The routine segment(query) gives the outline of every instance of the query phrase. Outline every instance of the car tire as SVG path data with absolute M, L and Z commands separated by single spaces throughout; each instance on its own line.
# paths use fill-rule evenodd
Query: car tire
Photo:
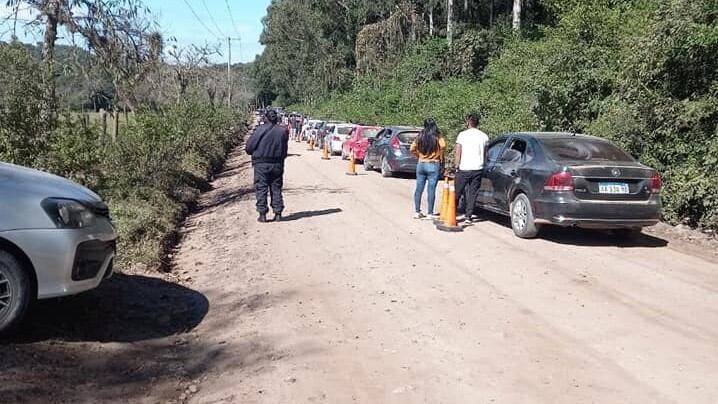
M 539 231 L 539 226 L 536 225 L 534 216 L 529 198 L 525 194 L 521 193 L 516 195 L 511 204 L 510 213 L 511 226 L 515 235 L 521 238 L 533 238 L 537 236 Z
M 24 316 L 31 300 L 31 284 L 29 276 L 19 261 L 11 254 L 0 249 L 0 335 L 5 334 L 12 330 Z
M 365 154 L 363 162 L 364 171 L 371 171 L 373 170 L 373 166 L 371 165 L 369 161 L 368 154 Z
M 388 178 L 393 176 L 393 172 L 392 172 L 386 157 L 382 157 L 381 162 L 381 173 L 382 177 Z

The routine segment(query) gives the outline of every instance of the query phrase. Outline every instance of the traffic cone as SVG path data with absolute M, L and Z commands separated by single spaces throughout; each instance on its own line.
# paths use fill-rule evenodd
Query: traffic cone
M 307 149 L 309 151 L 314 151 L 314 139 L 312 138 L 310 138 L 308 144 L 309 142 L 309 145 Z
M 328 151 L 328 144 L 325 140 L 322 155 L 322 160 L 330 160 L 329 154 Z
M 354 156 L 354 152 L 352 151 L 349 157 L 348 170 L 345 175 L 355 176 L 357 175 L 356 168 L 355 160 Z
M 448 175 L 445 179 L 443 186 L 442 200 L 440 212 L 440 218 L 433 223 L 437 225 L 443 223 L 446 219 L 448 209 L 450 193 L 449 180 Z
M 449 196 L 445 218 L 443 223 L 436 225 L 437 229 L 442 231 L 449 232 L 459 232 L 463 231 L 462 227 L 457 225 L 456 214 L 456 201 L 455 186 L 453 181 L 449 181 Z

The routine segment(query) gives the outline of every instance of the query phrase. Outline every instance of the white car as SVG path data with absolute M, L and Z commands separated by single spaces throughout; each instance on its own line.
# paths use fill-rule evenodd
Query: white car
M 342 151 L 343 143 L 348 137 L 356 126 L 352 124 L 335 124 L 332 131 L 327 134 L 327 139 L 329 143 L 329 151 L 331 155 L 340 155 Z

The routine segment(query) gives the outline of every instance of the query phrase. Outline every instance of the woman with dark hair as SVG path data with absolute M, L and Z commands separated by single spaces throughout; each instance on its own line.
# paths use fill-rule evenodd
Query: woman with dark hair
M 441 167 L 444 160 L 444 152 L 446 145 L 445 140 L 440 136 L 438 127 L 435 121 L 431 118 L 427 118 L 424 123 L 424 127 L 418 136 L 411 145 L 411 152 L 418 157 L 418 162 L 416 170 L 417 183 L 414 196 L 415 210 L 414 218 L 419 219 L 427 217 L 421 212 L 421 201 L 424 190 L 428 183 L 428 204 L 427 209 L 428 217 L 434 219 L 439 217 L 434 213 L 435 193 L 441 172 Z

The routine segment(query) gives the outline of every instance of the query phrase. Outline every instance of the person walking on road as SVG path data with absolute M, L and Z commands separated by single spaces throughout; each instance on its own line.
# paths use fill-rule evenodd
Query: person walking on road
M 282 193 L 285 160 L 288 155 L 288 149 L 289 133 L 286 127 L 278 125 L 278 116 L 274 110 L 269 110 L 266 115 L 267 124 L 259 127 L 250 137 L 244 150 L 251 156 L 254 170 L 254 183 L 257 201 L 256 205 L 259 216 L 258 221 L 262 223 L 267 222 L 267 215 L 269 208 L 267 201 L 268 191 L 271 196 L 271 206 L 274 213 L 274 221 L 281 221 L 284 204 Z
M 434 219 L 439 217 L 434 213 L 435 193 L 438 181 L 441 174 L 441 169 L 444 158 L 444 152 L 446 145 L 445 140 L 439 135 L 439 131 L 436 123 L 432 118 L 427 118 L 424 123 L 424 128 L 411 145 L 410 151 L 418 157 L 418 163 L 416 169 L 416 176 L 417 180 L 414 198 L 415 210 L 414 219 L 421 219 L 426 217 L 421 210 L 421 201 L 425 187 L 427 187 L 427 196 L 428 204 L 427 209 L 428 217 Z
M 481 184 L 481 180 L 486 159 L 487 146 L 489 139 L 485 133 L 478 129 L 479 119 L 477 115 L 472 113 L 467 118 L 467 129 L 458 135 L 454 151 L 454 163 L 456 170 L 455 187 L 458 207 L 460 197 L 464 196 L 465 200 L 465 221 L 472 221 L 476 219 L 474 212 L 476 201 Z

